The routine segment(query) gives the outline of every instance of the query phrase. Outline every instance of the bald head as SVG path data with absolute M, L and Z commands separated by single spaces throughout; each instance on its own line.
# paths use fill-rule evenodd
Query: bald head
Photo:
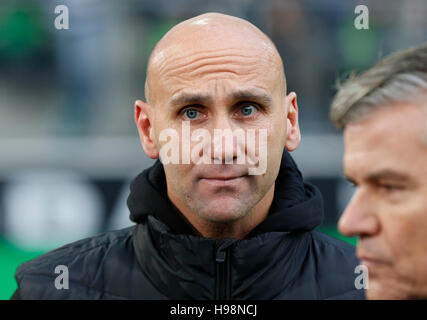
M 144 151 L 151 158 L 163 157 L 168 197 L 193 226 L 204 236 L 242 238 L 252 227 L 263 219 L 274 196 L 274 184 L 279 171 L 284 148 L 290 151 L 296 150 L 300 140 L 296 95 L 293 91 L 287 95 L 283 65 L 279 53 L 270 39 L 252 24 L 239 18 L 213 13 L 209 13 L 185 21 L 172 28 L 156 45 L 149 60 L 146 87 L 147 103 L 137 99 L 135 106 L 135 119 Z M 209 180 L 220 172 L 238 177 L 229 185 L 215 185 Z M 260 174 L 251 175 L 251 167 L 255 164 L 264 171 Z M 241 164 L 239 153 L 248 155 L 246 163 Z M 178 159 L 178 163 L 166 161 L 169 154 Z M 202 161 L 185 159 L 190 153 L 192 157 L 202 157 Z M 234 166 L 223 166 L 231 160 Z M 254 154 L 260 158 L 252 161 Z
M 150 55 L 148 62 L 145 89 L 145 94 L 148 102 L 154 105 L 156 100 L 157 90 L 163 77 L 167 75 L 168 65 L 176 64 L 181 71 L 187 71 L 185 66 L 196 63 L 199 61 L 208 65 L 209 61 L 203 58 L 213 55 L 221 55 L 225 56 L 224 65 L 224 72 L 229 59 L 225 57 L 242 55 L 242 63 L 263 63 L 265 67 L 265 72 L 270 74 L 282 89 L 285 96 L 286 92 L 286 82 L 282 60 L 274 44 L 265 34 L 252 24 L 245 20 L 232 16 L 216 13 L 207 13 L 181 22 L 168 31 L 155 46 Z

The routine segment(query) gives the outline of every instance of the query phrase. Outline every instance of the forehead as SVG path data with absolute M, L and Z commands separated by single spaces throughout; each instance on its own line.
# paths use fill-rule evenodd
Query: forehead
M 169 98 L 184 89 L 203 90 L 221 90 L 240 85 L 259 87 L 271 92 L 282 84 L 281 77 L 282 67 L 280 58 L 270 42 L 257 37 L 245 37 L 241 35 L 232 34 L 226 39 L 217 36 L 198 39 L 197 35 L 174 39 L 171 43 L 159 50 L 153 58 L 152 75 L 153 89 L 159 92 L 160 96 Z
M 392 106 L 388 106 L 375 110 L 365 119 L 346 125 L 344 132 L 344 144 L 345 148 L 344 157 L 344 168 L 347 173 L 354 176 L 371 173 L 382 170 L 396 170 L 415 173 L 417 172 L 426 174 L 427 152 L 427 145 L 425 140 L 427 120 L 426 108 L 411 104 L 400 103 Z

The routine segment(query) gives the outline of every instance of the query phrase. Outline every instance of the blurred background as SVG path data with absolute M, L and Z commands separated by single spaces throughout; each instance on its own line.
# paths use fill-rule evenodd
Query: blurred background
M 272 38 L 284 60 L 289 90 L 297 92 L 303 143 L 293 154 L 305 177 L 320 188 L 325 200 L 325 219 L 319 230 L 337 237 L 336 223 L 353 191 L 343 178 L 341 160 L 343 151 L 341 133 L 328 121 L 328 111 L 337 79 L 345 78 L 351 71 L 360 71 L 376 62 L 379 58 L 393 51 L 422 43 L 427 40 L 427 0 L 398 1 L 286 0 L 217 0 L 213 2 L 190 0 L 139 0 L 117 1 L 95 0 L 27 0 L 0 0 L 0 299 L 8 299 L 16 288 L 14 273 L 19 264 L 60 245 L 101 232 L 131 225 L 126 204 L 129 180 L 153 162 L 143 154 L 133 120 L 133 102 L 144 97 L 144 88 L 146 61 L 153 46 L 170 27 L 183 20 L 199 14 L 212 11 L 230 14 L 249 20 Z M 369 30 L 357 30 L 354 25 L 355 7 L 364 3 L 369 9 Z M 67 5 L 69 12 L 69 29 L 55 29 L 56 5 Z M 357 239 L 343 239 L 355 245 Z

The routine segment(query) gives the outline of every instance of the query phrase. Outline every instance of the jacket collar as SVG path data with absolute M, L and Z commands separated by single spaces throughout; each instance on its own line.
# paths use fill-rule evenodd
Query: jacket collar
M 164 224 L 149 214 L 145 222 L 139 224 L 135 227 L 132 241 L 135 249 L 136 258 L 143 272 L 161 293 L 171 299 L 195 299 L 208 300 L 217 299 L 218 256 L 222 253 L 226 255 L 228 277 L 232 279 L 229 289 L 229 299 L 249 300 L 272 299 L 277 298 L 291 286 L 304 266 L 310 246 L 310 237 L 308 232 L 267 232 L 247 239 L 239 240 L 228 238 L 218 240 L 189 235 L 175 234 Z
M 165 177 L 162 164 L 158 161 L 151 167 L 145 170 L 132 182 L 128 204 L 131 214 L 131 219 L 138 224 L 134 230 L 133 243 L 137 259 L 142 271 L 163 294 L 172 299 L 215 299 L 218 263 L 217 258 L 222 254 L 227 254 L 228 272 L 232 280 L 229 296 L 233 299 L 273 299 L 286 290 L 287 286 L 294 280 L 296 273 L 303 268 L 310 243 L 310 238 L 307 232 L 322 222 L 322 199 L 318 190 L 313 186 L 304 183 L 301 174 L 289 153 L 284 151 L 276 184 L 275 193 L 269 215 L 244 240 L 239 240 L 227 238 L 219 240 L 205 238 L 194 235 L 193 229 L 167 198 Z

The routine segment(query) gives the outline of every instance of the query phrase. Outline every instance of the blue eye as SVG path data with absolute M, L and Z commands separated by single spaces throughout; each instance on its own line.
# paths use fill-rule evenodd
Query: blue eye
M 255 106 L 251 105 L 246 105 L 242 107 L 241 110 L 242 115 L 246 116 L 250 116 L 251 115 L 257 111 L 257 108 Z
M 188 119 L 192 120 L 197 118 L 200 112 L 198 110 L 192 109 L 188 109 L 186 110 L 185 110 L 184 114 Z

